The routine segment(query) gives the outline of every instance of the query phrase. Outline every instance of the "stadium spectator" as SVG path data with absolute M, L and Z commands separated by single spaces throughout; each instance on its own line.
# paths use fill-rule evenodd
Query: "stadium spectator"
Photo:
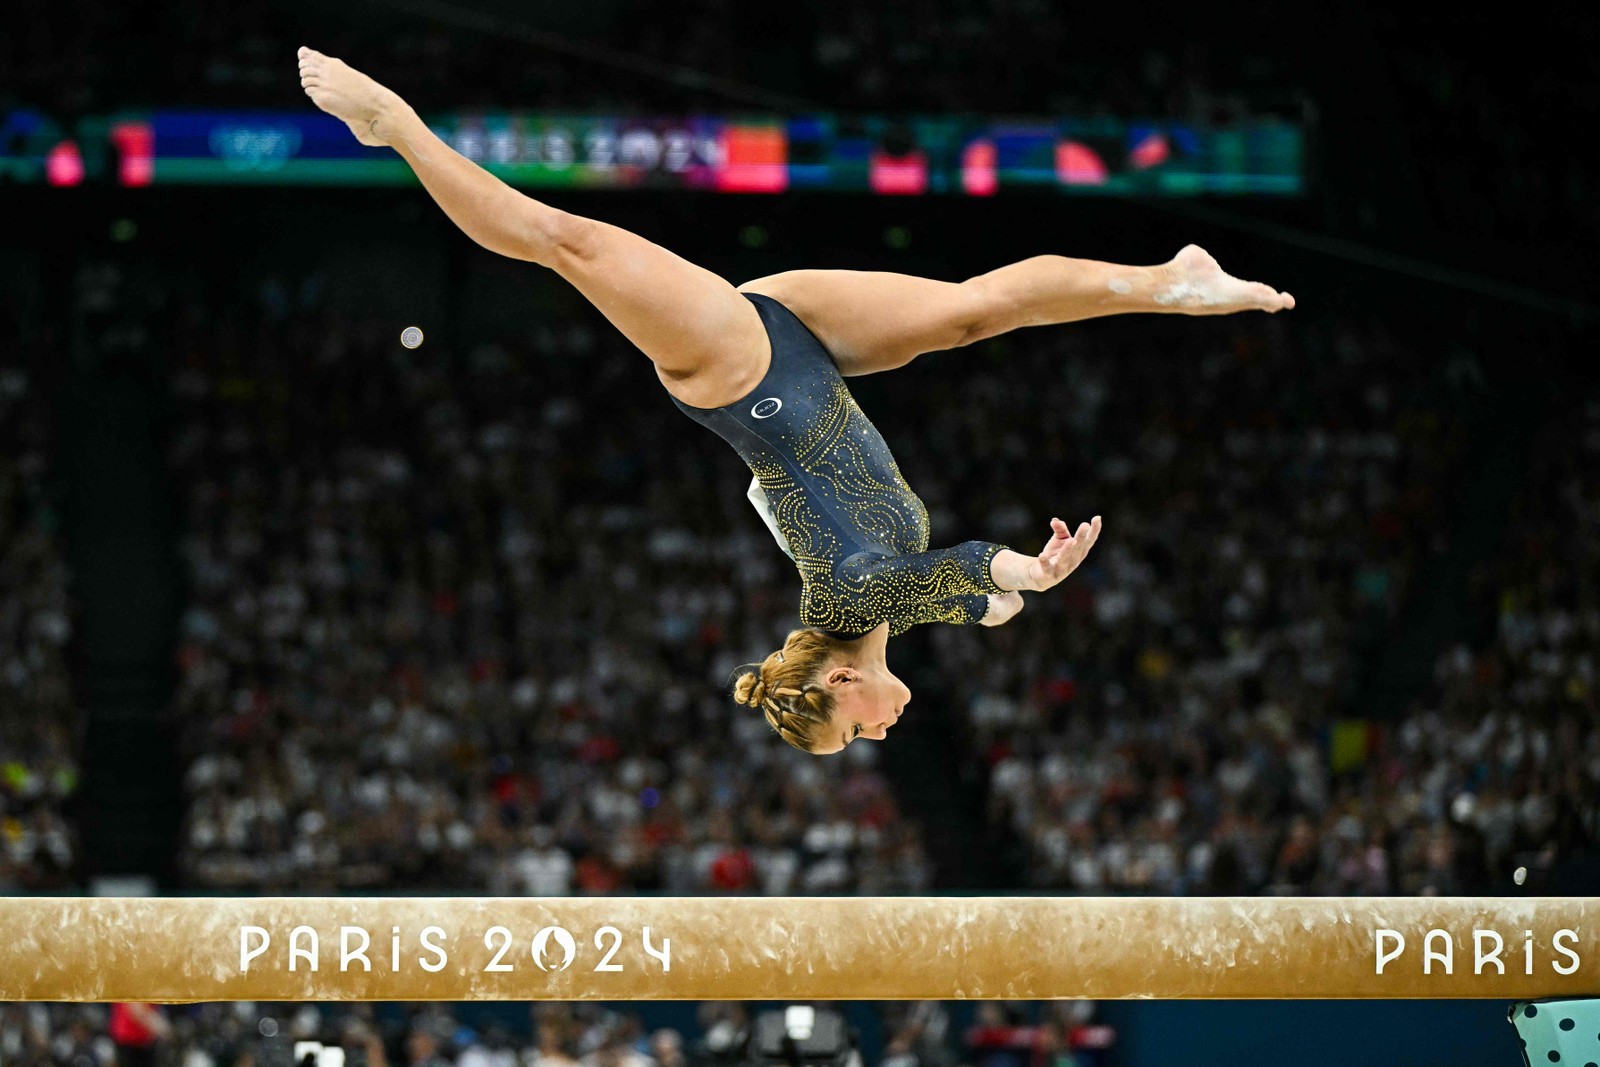
M 157 1067 L 160 1044 L 172 1036 L 172 1028 L 160 1008 L 154 1004 L 135 1002 L 116 1002 L 110 1006 L 108 1032 L 116 1047 L 116 1067 Z
M 56 891 L 75 884 L 79 859 L 77 837 L 69 812 L 79 787 L 79 756 L 82 719 L 72 693 L 66 658 L 72 634 L 72 618 L 57 484 L 52 470 L 53 448 L 49 410 L 29 374 L 9 352 L 0 356 L 0 708 L 0 880 L 0 892 Z

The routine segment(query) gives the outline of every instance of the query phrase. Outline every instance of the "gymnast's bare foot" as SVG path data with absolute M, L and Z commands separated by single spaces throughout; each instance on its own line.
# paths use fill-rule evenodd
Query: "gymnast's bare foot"
M 389 144 L 387 127 L 394 124 L 383 121 L 405 105 L 398 95 L 342 61 L 302 46 L 298 51 L 299 73 L 302 87 L 316 106 L 346 123 L 361 143 L 372 146 Z
M 1168 264 L 1160 268 L 1165 277 L 1164 284 L 1157 286 L 1154 296 L 1156 303 L 1175 312 L 1193 315 L 1217 315 L 1249 310 L 1273 312 L 1295 308 L 1295 298 L 1287 292 L 1279 292 L 1264 284 L 1237 279 L 1225 273 L 1215 259 L 1203 249 L 1193 244 L 1184 247 Z

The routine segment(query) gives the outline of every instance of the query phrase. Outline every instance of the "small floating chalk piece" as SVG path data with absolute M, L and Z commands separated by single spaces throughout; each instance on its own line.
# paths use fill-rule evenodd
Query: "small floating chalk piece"
M 402 345 L 409 349 L 415 349 L 423 343 L 424 335 L 420 328 L 412 325 L 404 329 L 400 338 Z

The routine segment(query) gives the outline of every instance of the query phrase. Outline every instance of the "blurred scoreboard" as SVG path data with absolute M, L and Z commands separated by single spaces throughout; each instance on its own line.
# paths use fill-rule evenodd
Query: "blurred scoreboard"
M 1215 126 L 1094 119 L 986 119 L 811 116 L 788 118 L 706 116 L 654 118 L 520 113 L 428 115 L 428 123 L 448 144 L 516 186 L 541 187 L 686 189 L 749 193 L 824 190 L 900 195 L 947 194 L 978 196 L 1039 189 L 1098 195 L 1300 195 L 1305 189 L 1303 128 L 1283 120 L 1261 119 Z M 36 111 L 16 110 L 0 125 L 0 181 L 68 186 L 86 183 L 138 186 L 170 184 L 389 185 L 414 183 L 408 167 L 391 151 L 360 146 L 341 122 L 316 112 L 161 111 L 78 120 L 69 128 Z

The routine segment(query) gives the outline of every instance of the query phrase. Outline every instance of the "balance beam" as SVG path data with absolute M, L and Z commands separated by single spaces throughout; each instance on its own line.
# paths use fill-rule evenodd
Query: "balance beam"
M 1203 998 L 1490 998 L 1516 1000 L 1600 994 L 1600 898 L 1507 898 L 308 898 L 0 898 L 0 999 L 41 1001 L 640 1000 Z

